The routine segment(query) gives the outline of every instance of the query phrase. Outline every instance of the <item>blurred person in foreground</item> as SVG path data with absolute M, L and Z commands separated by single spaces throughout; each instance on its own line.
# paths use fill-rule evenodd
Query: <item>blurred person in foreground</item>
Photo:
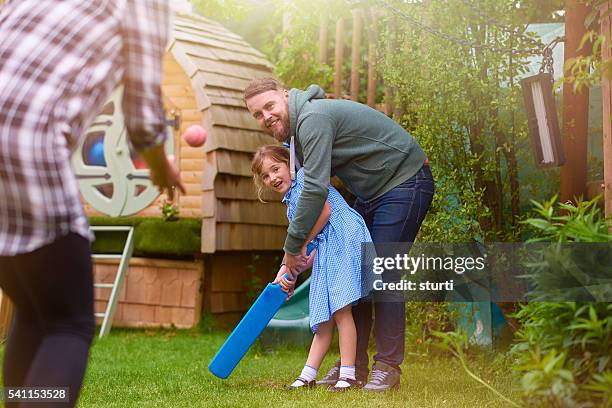
M 82 383 L 95 327 L 93 308 L 93 286 L 90 242 L 93 238 L 80 201 L 77 180 L 70 166 L 70 154 L 83 138 L 86 129 L 112 91 L 123 84 L 123 111 L 131 145 L 150 166 L 152 183 L 173 198 L 177 188 L 184 192 L 177 169 L 167 160 L 163 147 L 166 136 L 161 90 L 162 58 L 168 41 L 170 12 L 167 1 L 159 0 L 24 0 L 5 2 L 0 10 L 0 164 L 0 286 L 15 304 L 14 318 L 4 352 L 3 377 L 5 387 L 68 387 L 69 403 L 57 403 L 62 406 L 75 406 Z M 56 406 L 50 399 L 45 406 Z

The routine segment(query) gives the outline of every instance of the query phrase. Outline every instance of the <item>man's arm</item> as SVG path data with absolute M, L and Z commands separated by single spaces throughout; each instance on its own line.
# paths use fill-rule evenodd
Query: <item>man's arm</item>
M 176 192 L 174 187 L 177 187 L 184 195 L 186 191 L 180 180 L 180 172 L 174 163 L 167 158 L 164 149 L 164 145 L 158 145 L 140 152 L 141 156 L 150 168 L 150 179 L 153 184 L 159 188 L 160 193 L 163 193 L 165 189 L 168 197 L 171 201 L 173 200 Z
M 327 199 L 331 168 L 331 152 L 336 130 L 333 119 L 326 114 L 311 114 L 299 123 L 299 138 L 304 154 L 304 187 L 299 199 L 294 217 L 289 226 L 284 248 L 285 252 L 290 255 L 299 255 L 304 244 L 308 242 L 307 239 L 322 211 Z
M 163 147 L 167 136 L 161 87 L 162 63 L 170 31 L 170 10 L 167 0 L 127 0 L 123 29 L 124 45 L 123 52 L 125 69 L 123 80 L 124 89 L 123 100 L 123 111 L 130 142 L 133 148 L 140 154 L 151 170 L 151 180 L 162 191 L 167 189 L 169 197 L 173 199 L 175 185 L 184 192 L 184 188 L 180 182 L 178 170 L 167 160 Z

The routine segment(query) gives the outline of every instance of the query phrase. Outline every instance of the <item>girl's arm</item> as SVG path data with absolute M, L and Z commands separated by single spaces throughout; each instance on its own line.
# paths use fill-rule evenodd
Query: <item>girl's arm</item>
M 286 253 L 279 270 L 275 279 L 272 283 L 280 283 L 282 288 L 288 295 L 287 300 L 292 296 L 295 285 L 297 275 L 293 276 L 291 272 L 285 265 L 285 261 Z M 307 246 L 310 243 L 326 225 L 331 215 L 331 208 L 328 200 L 326 200 L 322 211 L 306 240 L 302 248 L 302 254 L 306 256 Z M 308 258 L 305 270 L 311 267 L 314 260 L 315 251 L 313 251 Z M 284 277 L 285 273 L 292 276 L 292 280 L 288 280 Z M 301 273 L 302 271 L 297 272 Z
M 331 207 L 328 200 L 326 200 L 323 208 L 318 218 L 308 236 L 303 244 L 301 253 L 306 256 L 306 250 L 307 246 L 323 229 L 329 220 L 331 213 Z

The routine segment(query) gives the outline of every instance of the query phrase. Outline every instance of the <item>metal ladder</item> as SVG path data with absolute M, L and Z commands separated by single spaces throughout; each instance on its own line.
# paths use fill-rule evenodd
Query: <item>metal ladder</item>
M 122 287 L 124 279 L 127 274 L 129 264 L 133 251 L 133 234 L 134 228 L 131 226 L 91 226 L 91 230 L 95 232 L 128 232 L 122 254 L 92 254 L 93 259 L 120 259 L 119 265 L 115 279 L 113 283 L 94 283 L 94 288 L 112 288 L 105 313 L 94 313 L 95 317 L 103 318 L 99 336 L 101 338 L 107 335 L 111 328 L 116 306 L 120 291 Z

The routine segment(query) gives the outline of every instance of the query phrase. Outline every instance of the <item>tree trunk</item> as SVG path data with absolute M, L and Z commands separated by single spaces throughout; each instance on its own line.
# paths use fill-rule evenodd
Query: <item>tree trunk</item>
M 508 163 L 508 172 L 510 184 L 511 204 L 511 223 L 512 227 L 517 227 L 519 223 L 520 219 L 520 187 L 518 173 L 518 162 L 516 156 L 516 152 L 514 147 L 514 143 L 511 143 L 508 149 L 504 151 L 507 163 Z
M 516 156 L 515 143 L 515 114 L 513 109 L 511 116 L 511 140 L 504 152 L 507 162 L 510 185 L 511 213 L 511 225 L 514 231 L 518 225 L 520 220 L 520 188 L 518 172 L 518 164 Z M 510 80 L 510 94 L 513 94 L 514 90 L 514 77 L 511 73 Z M 513 62 L 513 56 L 510 52 L 508 66 L 509 70 L 512 70 Z M 510 45 L 513 46 L 513 37 L 510 37 Z
M 488 216 L 484 214 L 480 216 L 479 223 L 483 232 L 485 241 L 489 241 L 496 238 L 496 236 L 503 228 L 503 216 L 502 195 L 501 186 L 496 182 L 499 169 L 496 158 L 495 178 L 487 180 L 487 176 L 479 163 L 474 164 L 472 169 L 474 174 L 476 191 L 483 191 L 483 204 L 492 212 Z M 474 106 L 474 112 L 478 112 L 476 122 L 470 128 L 470 141 L 472 152 L 482 159 L 485 159 L 486 150 L 484 142 L 485 138 L 485 113 L 480 111 L 482 106 L 489 106 L 492 98 L 491 95 L 474 94 L 471 99 Z M 480 68 L 480 77 L 484 84 L 487 82 L 488 68 L 481 58 L 482 50 L 476 50 L 475 61 Z M 477 42 L 483 44 L 485 41 L 486 28 L 472 26 L 472 31 Z
M 484 234 L 485 242 L 494 239 L 498 230 L 497 226 L 498 216 L 500 212 L 499 203 L 497 199 L 498 195 L 498 187 L 496 182 L 491 180 L 487 180 L 483 169 L 479 163 L 475 163 L 472 167 L 475 183 L 475 190 L 483 192 L 483 204 L 492 212 L 489 215 L 482 213 L 479 218 L 479 223 Z M 485 148 L 482 142 L 484 130 L 484 122 L 481 117 L 476 124 L 470 126 L 470 134 L 469 136 L 472 153 L 478 157 L 483 158 L 485 154 Z

